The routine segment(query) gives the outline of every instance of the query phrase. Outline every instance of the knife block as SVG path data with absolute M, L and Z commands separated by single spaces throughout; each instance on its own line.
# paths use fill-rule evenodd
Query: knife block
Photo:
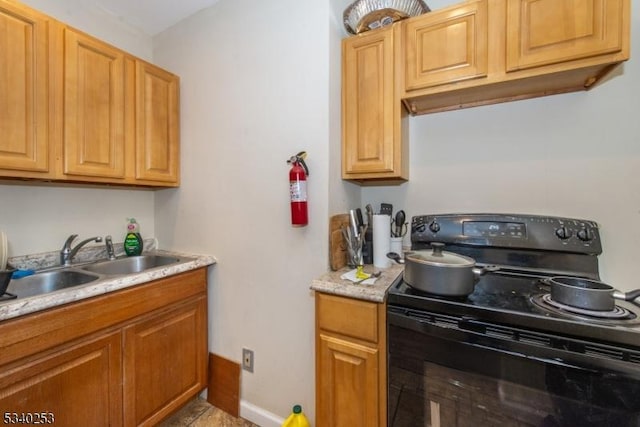
M 363 264 L 373 264 L 373 231 L 371 226 L 366 229 L 365 235 L 365 239 L 363 245 L 362 253 L 363 257 Z

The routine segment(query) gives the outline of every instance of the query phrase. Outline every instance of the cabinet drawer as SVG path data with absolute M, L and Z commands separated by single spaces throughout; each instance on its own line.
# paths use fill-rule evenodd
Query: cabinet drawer
M 335 296 L 317 293 L 316 298 L 316 306 L 317 320 L 319 329 L 336 333 L 372 342 L 377 343 L 379 339 L 378 332 L 378 304 L 370 302 Z

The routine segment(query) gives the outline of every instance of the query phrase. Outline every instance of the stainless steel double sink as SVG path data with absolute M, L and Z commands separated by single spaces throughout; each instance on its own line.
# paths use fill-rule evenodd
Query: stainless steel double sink
M 135 256 L 113 260 L 99 261 L 93 263 L 75 266 L 65 267 L 49 271 L 39 272 L 33 275 L 17 279 L 12 279 L 6 291 L 21 298 L 49 293 L 59 290 L 86 284 L 99 280 L 115 276 L 139 273 L 159 267 L 166 266 L 192 260 L 192 259 L 164 255 L 147 254 Z

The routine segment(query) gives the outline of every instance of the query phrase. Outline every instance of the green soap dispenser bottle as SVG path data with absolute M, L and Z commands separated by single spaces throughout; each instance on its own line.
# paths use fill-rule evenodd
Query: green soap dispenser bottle
M 143 248 L 143 240 L 140 234 L 139 229 L 139 225 L 135 219 L 136 218 L 129 218 L 127 225 L 127 231 L 124 242 L 124 249 L 127 256 L 132 256 L 141 255 Z

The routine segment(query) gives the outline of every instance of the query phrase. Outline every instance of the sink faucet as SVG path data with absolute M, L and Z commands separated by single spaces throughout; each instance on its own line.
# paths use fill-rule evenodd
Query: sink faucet
M 108 258 L 110 260 L 115 260 L 116 258 L 111 235 L 107 235 L 105 238 L 105 242 Z
M 64 266 L 70 266 L 73 258 L 81 247 L 90 242 L 101 242 L 102 238 L 98 236 L 86 239 L 82 241 L 73 248 L 71 248 L 71 244 L 78 235 L 77 234 L 73 234 L 68 237 L 63 246 L 60 252 L 60 264 Z

